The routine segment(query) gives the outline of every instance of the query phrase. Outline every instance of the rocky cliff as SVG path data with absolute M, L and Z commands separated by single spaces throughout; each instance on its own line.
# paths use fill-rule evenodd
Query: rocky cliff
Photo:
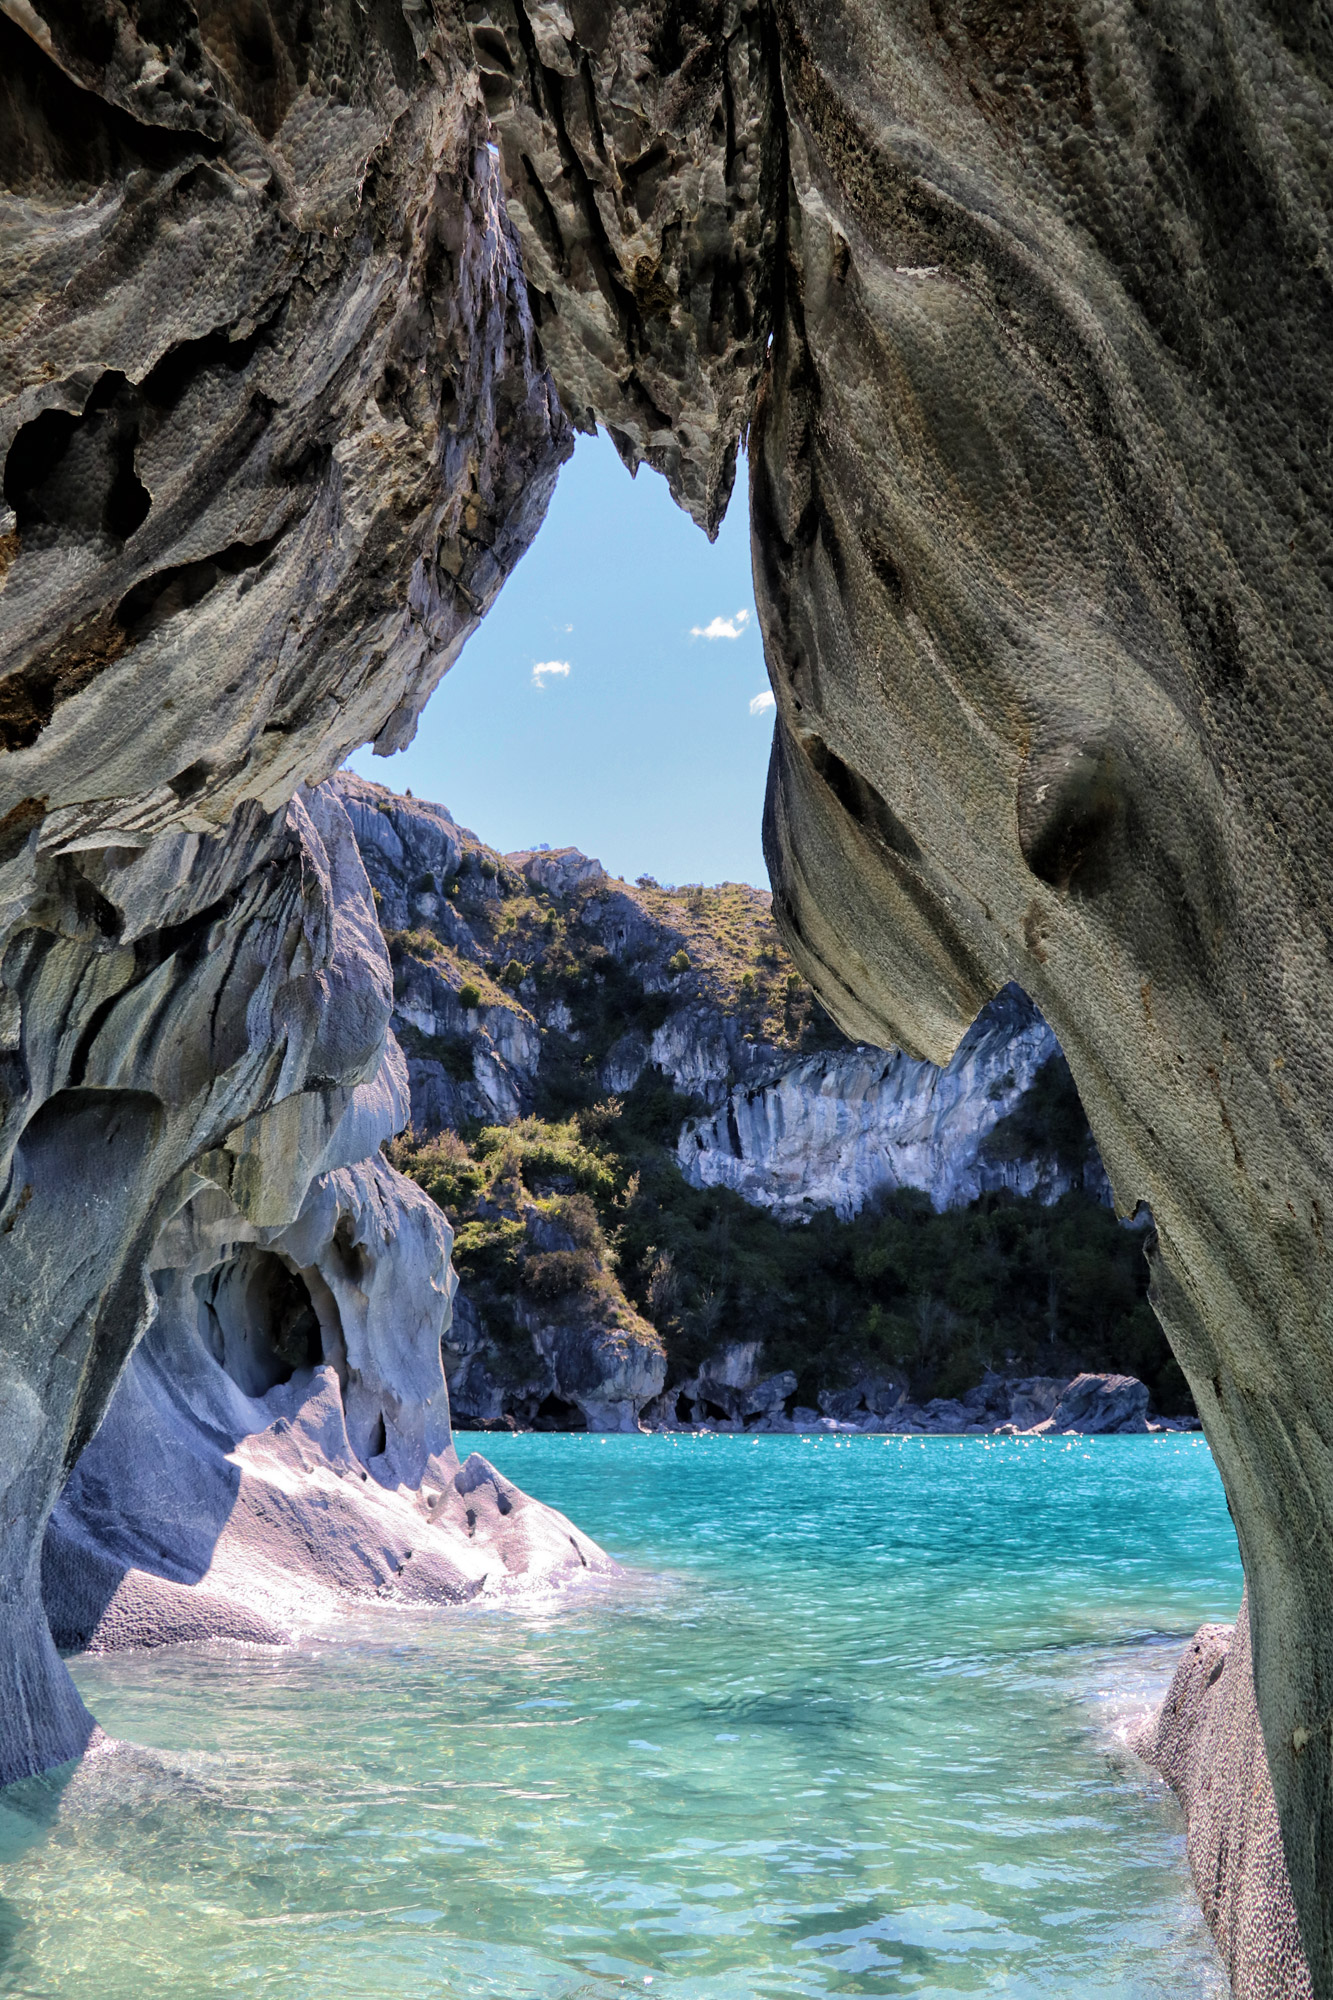
M 518 1118 L 537 1107 L 544 1073 L 576 1061 L 608 1095 L 631 1093 L 647 1076 L 703 1111 L 683 1124 L 675 1147 L 682 1171 L 696 1186 L 727 1186 L 787 1220 L 823 1208 L 850 1218 L 873 1196 L 899 1186 L 920 1189 L 941 1209 L 1002 1189 L 1052 1202 L 1077 1187 L 1110 1201 L 1096 1149 L 1074 1099 L 1058 1134 L 1032 1121 L 1024 1143 L 1015 1117 L 1038 1083 L 1059 1090 L 1060 1053 L 1054 1035 L 1022 992 L 1010 988 L 985 1009 L 945 1068 L 847 1040 L 817 1005 L 779 940 L 768 893 L 737 884 L 670 889 L 609 879 L 599 862 L 572 849 L 501 856 L 439 806 L 401 797 L 344 772 L 336 782 L 355 829 L 396 964 L 394 1026 L 408 1054 L 413 1123 L 422 1134 Z M 603 1004 L 589 1012 L 590 984 Z
M 1091 1138 L 1076 1130 L 1072 1147 L 1051 1148 L 1048 1134 L 1030 1133 L 1031 1151 L 1015 1135 L 1015 1124 L 1047 1066 L 1063 1066 L 1055 1037 L 1030 1002 L 1011 987 L 984 1010 L 943 1068 L 896 1052 L 855 1046 L 773 1063 L 769 1074 L 744 1086 L 729 1084 L 724 1108 L 685 1126 L 677 1147 L 682 1171 L 698 1185 L 724 1185 L 788 1218 L 816 1209 L 831 1209 L 844 1219 L 860 1212 L 869 1197 L 896 1186 L 921 1189 L 938 1208 L 964 1206 L 981 1195 L 1003 1189 L 1051 1203 L 1075 1187 L 1111 1197 Z
M 395 744 L 536 530 L 570 434 L 541 362 L 472 66 L 430 16 L 313 9 L 290 42 L 266 15 L 242 36 L 227 12 L 92 7 L 76 11 L 13 6 L 0 15 L 0 169 L 4 184 L 0 350 L 0 739 L 0 1296 L 0 1781 L 74 1755 L 93 1727 L 54 1649 L 40 1595 L 43 1533 L 67 1476 L 98 1437 L 52 1540 L 47 1581 L 62 1632 L 143 1630 L 144 1591 L 192 1586 L 239 1483 L 241 1441 L 302 1417 L 338 1459 L 333 1388 L 307 1344 L 292 1378 L 257 1394 L 173 1307 L 122 1387 L 122 1418 L 107 1404 L 157 1305 L 149 1274 L 178 1270 L 179 1232 L 214 1230 L 220 1270 L 323 1203 L 361 1200 L 334 1178 L 371 1153 L 392 1122 L 385 1067 L 392 980 L 344 811 L 315 781 L 367 736 Z M 175 1450 L 184 1492 L 210 1495 L 197 1520 L 171 1515 L 140 1479 L 133 1409 Z M 432 1366 L 434 1335 L 414 1365 L 371 1368 L 388 1427 Z M 227 1283 L 225 1296 L 297 1297 L 280 1250 L 266 1280 Z M 164 1414 L 161 1387 L 172 1356 L 199 1395 L 195 1413 Z M 234 1562 L 212 1600 L 241 1605 Z M 448 1419 L 428 1422 L 437 1460 Z
M 1028 1000 L 1010 989 L 985 1010 L 946 1069 L 848 1042 L 821 1010 L 780 944 L 767 894 L 743 886 L 625 884 L 573 849 L 500 855 L 438 808 L 344 774 L 336 781 L 363 850 L 395 964 L 395 1029 L 408 1053 L 413 1131 L 391 1153 L 436 1198 L 457 1229 L 463 1284 L 445 1351 L 453 1405 L 464 1422 L 620 1427 L 692 1419 L 783 1427 L 879 1410 L 886 1383 L 905 1427 L 1009 1420 L 1004 1397 L 959 1420 L 955 1401 L 994 1367 L 1012 1376 L 1135 1369 L 1174 1413 L 1190 1406 L 1147 1311 L 1140 1246 L 1110 1220 L 1101 1165 L 1055 1040 Z M 706 1350 L 720 1339 L 753 1356 L 744 1411 L 692 1385 L 717 1374 Z M 771 1409 L 754 1385 L 787 1383 Z

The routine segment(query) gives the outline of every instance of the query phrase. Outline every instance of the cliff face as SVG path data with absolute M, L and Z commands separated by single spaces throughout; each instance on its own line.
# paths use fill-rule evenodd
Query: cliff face
M 1011 979 L 1031 994 L 1068 1056 L 1122 1211 L 1148 1203 L 1158 1226 L 1157 1299 L 1227 1484 L 1249 1577 L 1255 1687 L 1315 1993 L 1333 1994 L 1333 1743 L 1330 1739 L 1333 1347 L 1328 1249 L 1330 931 L 1322 826 L 1333 784 L 1328 648 L 1333 532 L 1325 432 L 1333 385 L 1329 260 L 1330 32 L 1322 13 L 1187 1 L 1027 8 L 777 4 L 760 16 L 604 6 L 555 33 L 521 0 L 492 0 L 475 37 L 560 391 L 571 409 L 598 400 L 617 333 L 616 396 L 599 404 L 630 458 L 675 445 L 689 469 L 660 460 L 687 505 L 719 439 L 690 430 L 698 400 L 653 382 L 661 430 L 636 424 L 640 353 L 656 368 L 680 341 L 722 410 L 753 367 L 752 351 L 696 336 L 687 310 L 617 299 L 603 326 L 587 241 L 622 275 L 658 260 L 684 303 L 708 280 L 754 299 L 769 331 L 749 437 L 757 600 L 778 716 L 765 826 L 776 908 L 795 959 L 850 1035 L 947 1061 L 981 1006 Z M 701 243 L 699 186 L 729 190 L 752 127 L 730 104 L 756 105 L 778 239 L 766 296 L 724 231 Z M 759 40 L 769 82 L 739 90 L 735 62 Z
M 914 1187 L 944 1209 L 1003 1188 L 1052 1203 L 1074 1188 L 1109 1197 L 1100 1163 L 1075 1107 L 1072 1146 L 1044 1151 L 1035 1132 L 1029 1150 L 1001 1131 L 1060 1053 L 1054 1036 L 1025 996 L 1011 989 L 986 1008 L 944 1069 L 902 1053 L 850 1044 L 813 1003 L 777 936 L 768 895 L 739 885 L 671 891 L 620 882 L 575 850 L 501 856 L 441 809 L 343 774 L 335 781 L 360 843 L 395 959 L 394 1027 L 408 1054 L 413 1124 L 424 1135 L 477 1122 L 511 1123 L 537 1106 L 542 1068 L 577 1061 L 609 1095 L 631 1093 L 646 1078 L 668 1083 L 682 1104 L 707 1108 L 681 1125 L 675 1147 L 682 1173 L 696 1186 L 726 1186 L 789 1221 L 823 1208 L 847 1218 L 884 1190 Z M 587 1007 L 600 982 L 602 1007 Z
M 985 1009 L 944 1068 L 905 1055 L 862 1047 L 815 1054 L 790 1063 L 762 1082 L 729 1087 L 723 1110 L 685 1126 L 677 1146 L 681 1169 L 695 1185 L 724 1185 L 790 1219 L 820 1208 L 851 1217 L 876 1193 L 899 1186 L 923 1190 L 937 1208 L 957 1207 L 999 1188 L 1053 1202 L 1074 1188 L 1110 1194 L 1091 1140 L 1074 1160 L 997 1143 L 997 1127 L 1020 1109 L 1041 1072 L 1060 1057 L 1055 1037 L 1025 997 L 1010 989 Z
M 385 1059 L 391 979 L 343 811 L 329 795 L 297 788 L 330 772 L 365 737 L 395 745 L 538 525 L 569 433 L 535 349 L 530 314 L 472 71 L 430 16 L 314 7 L 289 41 L 271 21 L 240 37 L 226 10 L 103 8 L 11 8 L 0 20 L 0 169 L 4 184 L 0 349 L 0 961 L 0 1291 L 5 1319 L 0 1385 L 0 1782 L 75 1754 L 92 1727 L 53 1648 L 39 1595 L 45 1522 L 155 1308 L 147 1276 L 170 1220 L 210 1189 L 236 1212 L 238 1233 L 295 1223 L 315 1179 L 364 1158 L 386 1127 L 360 1109 Z
M 577 850 L 500 855 L 438 808 L 344 774 L 336 782 L 364 853 L 395 965 L 395 1029 L 407 1052 L 414 1131 L 391 1154 L 445 1209 L 457 1230 L 463 1283 L 444 1351 L 452 1401 L 463 1421 L 624 1428 L 696 1406 L 708 1419 L 790 1424 L 793 1410 L 883 1416 L 874 1384 L 892 1381 L 904 1423 L 955 1420 L 954 1398 L 993 1367 L 1067 1379 L 1084 1368 L 1145 1373 L 1169 1411 L 1187 1407 L 1146 1312 L 1139 1243 L 1110 1222 L 1101 1165 L 1053 1035 L 1014 989 L 987 1007 L 947 1069 L 848 1043 L 818 1007 L 779 942 L 767 894 L 736 884 L 675 890 L 617 881 Z M 722 1337 L 753 1355 L 753 1383 L 786 1383 L 773 1409 L 694 1389 L 716 1372 L 706 1349 Z M 1006 1397 L 991 1395 L 958 1422 L 993 1426 L 1010 1419 Z M 999 1203 L 994 1216 L 969 1213 L 953 1234 L 932 1211 L 965 1210 L 983 1194 Z M 836 1216 L 847 1228 L 812 1235 L 790 1226 Z M 937 1412 L 920 1419 L 909 1388 Z

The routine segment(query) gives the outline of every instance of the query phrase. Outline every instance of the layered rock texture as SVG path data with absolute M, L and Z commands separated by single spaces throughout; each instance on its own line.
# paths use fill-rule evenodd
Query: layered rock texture
M 981 1006 L 1012 979 L 1032 995 L 1066 1051 L 1122 1210 L 1147 1202 L 1157 1223 L 1158 1302 L 1226 1480 L 1249 1579 L 1255 1687 L 1314 1992 L 1333 1994 L 1333 1602 L 1333 1374 L 1328 1257 L 1330 912 L 1321 855 L 1333 777 L 1328 656 L 1333 557 L 1326 434 L 1333 379 L 1329 270 L 1330 30 L 1323 12 L 1240 5 L 1067 4 L 1024 8 L 777 4 L 702 12 L 603 6 L 556 20 L 523 0 L 491 0 L 475 39 L 559 389 L 572 411 L 591 404 L 618 427 L 626 457 L 653 456 L 697 513 L 718 455 L 748 416 L 757 601 L 779 714 L 765 826 L 777 913 L 797 962 L 850 1035 L 947 1061 Z M 702 335 L 695 301 L 710 287 L 728 301 L 721 339 Z M 737 220 L 757 181 L 766 231 Z
M 243 33 L 228 9 L 102 7 L 7 7 L 0 18 L 0 291 L 0 452 L 5 457 L 0 535 L 0 1062 L 0 1491 L 0 1782 L 75 1754 L 92 1727 L 54 1650 L 39 1596 L 46 1519 L 156 1307 L 149 1270 L 180 1270 L 167 1228 L 255 1248 L 306 1213 L 312 1185 L 363 1160 L 388 1129 L 390 972 L 343 809 L 311 784 L 367 736 L 395 745 L 535 530 L 570 437 L 539 355 L 474 74 L 431 15 L 313 7 L 287 37 L 263 10 Z M 53 1570 L 67 1632 L 140 1629 L 144 1586 L 114 1575 L 192 1583 L 234 1466 L 228 1450 L 274 1423 L 254 1386 L 213 1380 L 176 1313 L 123 1391 L 158 1438 L 169 1420 L 149 1390 L 174 1353 L 198 1400 L 171 1433 L 215 1504 L 174 1539 L 154 1526 L 162 1495 L 137 1487 L 114 1421 L 69 1505 Z M 341 1452 L 328 1375 L 308 1392 L 281 1385 L 285 1421 L 308 1409 L 333 1463 Z M 422 1388 L 419 1372 L 376 1364 L 386 1425 Z M 441 1382 L 416 1455 L 435 1465 L 448 1436 Z M 212 1595 L 240 1604 L 233 1576 Z
M 336 928 L 299 913 L 318 861 L 290 797 L 364 737 L 392 748 L 532 530 L 567 438 L 544 365 L 574 423 L 606 422 L 627 461 L 654 463 L 705 527 L 717 520 L 748 427 L 758 606 L 779 711 L 766 828 L 778 919 L 799 965 L 851 1037 L 947 1062 L 981 1007 L 1011 981 L 1031 994 L 1068 1056 L 1122 1211 L 1146 1201 L 1157 1223 L 1157 1297 L 1225 1477 L 1246 1562 L 1256 1695 L 1313 1992 L 1333 1995 L 1333 1432 L 1328 1249 L 1330 916 L 1323 860 L 1330 771 L 1330 27 L 1317 7 L 1074 0 L 1020 7 L 739 0 L 724 7 L 477 0 L 463 22 L 421 1 L 299 11 L 10 0 L 0 21 L 4 663 L 0 881 L 6 1050 L 4 1124 L 0 1776 L 75 1748 L 85 1724 L 53 1658 L 35 1594 L 40 1529 L 142 1325 L 150 1248 L 206 1158 L 250 1214 L 234 1132 L 278 1104 L 323 1126 L 380 1061 L 376 1007 L 341 1005 Z

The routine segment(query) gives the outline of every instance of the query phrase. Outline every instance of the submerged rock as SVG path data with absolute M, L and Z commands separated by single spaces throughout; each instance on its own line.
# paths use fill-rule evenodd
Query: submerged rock
M 1301 1941 L 1254 1691 L 1248 1605 L 1243 1599 L 1235 1627 L 1204 1625 L 1185 1650 L 1159 1714 L 1142 1730 L 1132 1746 L 1169 1781 L 1185 1811 L 1189 1860 L 1195 1884 L 1234 1992 L 1251 2000 L 1308 2000 L 1313 1988 Z

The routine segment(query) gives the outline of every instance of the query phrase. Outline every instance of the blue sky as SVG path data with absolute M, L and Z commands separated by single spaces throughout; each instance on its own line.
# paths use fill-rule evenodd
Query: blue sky
M 360 774 L 442 804 L 486 841 L 505 852 L 539 843 L 577 846 L 626 879 L 648 872 L 664 882 L 739 880 L 767 886 L 760 845 L 760 821 L 773 713 L 754 614 L 744 464 L 718 541 L 712 545 L 670 499 L 664 480 L 646 467 L 632 481 L 605 435 L 579 439 L 536 541 L 428 704 L 411 747 L 388 760 L 361 749 L 348 762 Z

